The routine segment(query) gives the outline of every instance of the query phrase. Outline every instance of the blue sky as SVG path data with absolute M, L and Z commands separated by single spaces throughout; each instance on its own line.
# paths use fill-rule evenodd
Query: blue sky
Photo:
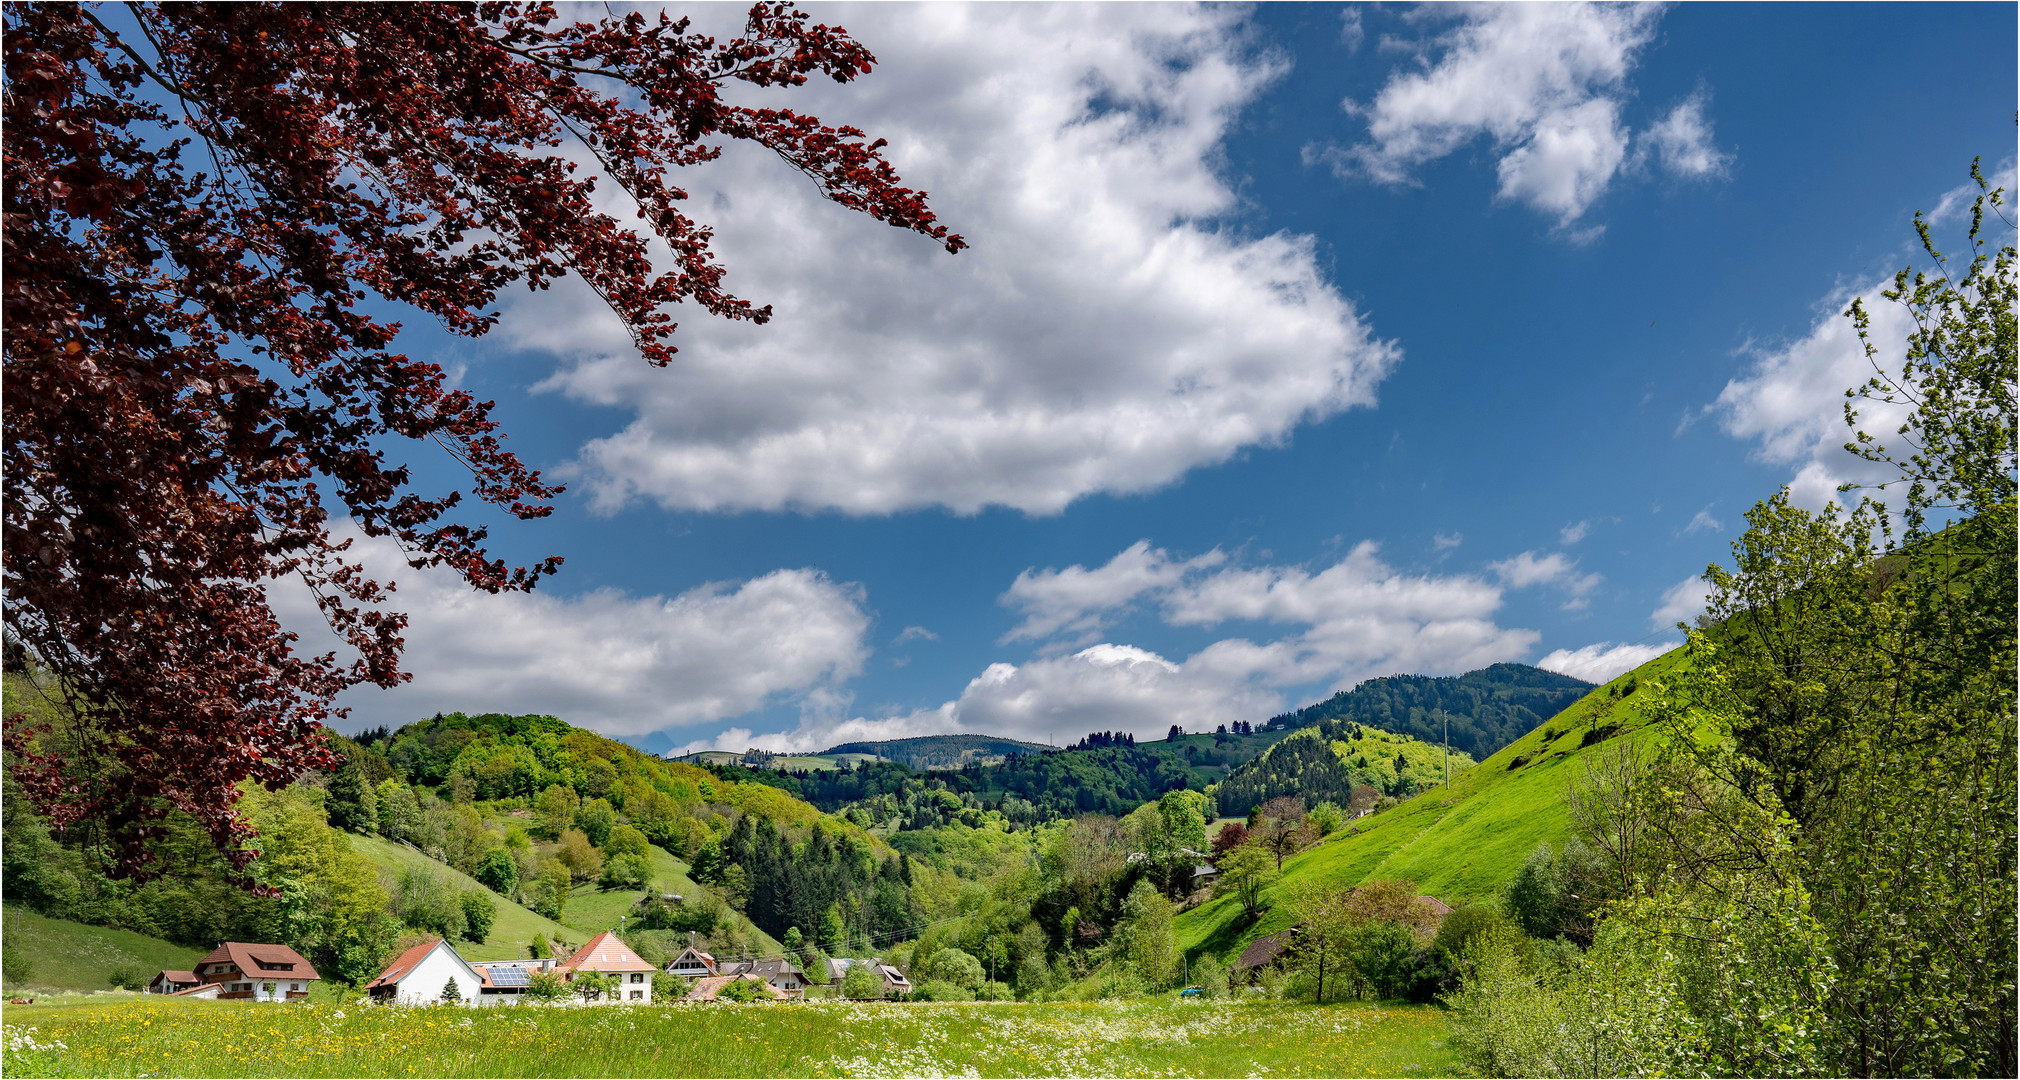
M 349 728 L 407 722 L 438 710 L 547 712 L 647 747 L 816 748 L 847 739 L 979 730 L 1042 740 L 1263 718 L 1378 674 L 1458 672 L 1505 659 L 1606 678 L 1679 639 L 1667 626 L 1695 611 L 1691 577 L 1724 553 L 1748 506 L 1786 482 L 1811 506 L 1859 470 L 1841 451 L 1840 396 L 1864 365 L 1839 310 L 1908 260 L 1912 212 L 1933 211 L 1953 236 L 1970 158 L 2010 176 L 2014 148 L 2015 10 L 2011 5 L 1571 7 L 838 7 L 811 5 L 879 54 L 877 72 L 846 87 L 811 86 L 776 99 L 890 138 L 898 168 L 975 247 L 959 256 L 818 201 L 779 163 L 739 149 L 690 177 L 698 218 L 716 224 L 730 287 L 780 313 L 768 327 L 727 326 L 685 311 L 676 368 L 648 369 L 585 291 L 511 295 L 498 332 L 466 342 L 415 323 L 403 343 L 492 399 L 521 456 L 571 482 L 552 519 L 497 526 L 495 551 L 520 561 L 561 553 L 565 570 L 533 597 L 480 597 L 368 546 L 413 617 L 404 689 L 348 691 Z M 411 451 L 425 483 L 458 484 L 448 463 Z M 711 32 L 733 31 L 737 8 L 696 11 Z

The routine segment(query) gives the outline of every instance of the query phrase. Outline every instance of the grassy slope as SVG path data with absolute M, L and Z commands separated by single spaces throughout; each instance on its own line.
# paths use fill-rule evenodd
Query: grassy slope
M 1615 699 L 1614 688 L 1660 676 L 1681 664 L 1682 651 L 1673 651 L 1607 684 L 1472 769 L 1455 777 L 1451 789 L 1433 789 L 1391 810 L 1359 822 L 1359 831 L 1340 834 L 1284 862 L 1282 884 L 1316 879 L 1343 889 L 1371 879 L 1409 878 L 1425 892 L 1453 902 L 1487 900 L 1495 896 L 1540 842 L 1560 843 L 1569 836 L 1563 797 L 1570 780 L 1583 774 L 1580 740 L 1592 727 L 1618 723 L 1636 739 L 1650 739 L 1637 706 L 1648 699 L 1640 694 Z M 1246 926 L 1238 902 L 1231 897 L 1210 902 L 1181 915 L 1175 927 L 1181 948 L 1230 956 L 1252 938 L 1287 928 L 1293 920 L 1279 907 L 1271 907 L 1254 926 Z M 1519 755 L 1530 760 L 1512 771 L 1509 764 Z
M 559 938 L 578 945 L 597 933 L 618 928 L 620 915 L 629 913 L 643 893 L 636 890 L 602 890 L 592 883 L 573 889 L 560 922 L 550 920 L 493 893 L 500 913 L 485 943 L 455 942 L 456 950 L 468 960 L 510 959 L 527 955 L 526 947 L 537 933 L 552 942 Z M 381 838 L 348 834 L 353 847 L 376 865 L 396 871 L 407 866 L 417 866 L 448 879 L 459 890 L 487 890 L 481 883 L 410 848 Z M 687 864 L 655 846 L 651 849 L 655 890 L 697 896 L 702 889 L 687 875 Z M 754 950 L 783 951 L 778 942 L 755 927 L 746 925 Z
M 209 950 L 193 949 L 133 932 L 86 925 L 47 917 L 9 905 L 0 916 L 5 922 L 7 990 L 110 990 L 109 976 L 121 966 L 139 971 L 149 978 L 163 969 L 187 970 Z M 15 977 L 23 961 L 32 966 L 32 973 L 26 980 Z
M 553 941 L 558 937 L 579 945 L 591 935 L 577 928 L 550 920 L 493 893 L 499 914 L 484 944 L 457 942 L 454 947 L 468 960 L 508 959 L 526 956 L 526 948 L 536 934 Z M 449 880 L 457 889 L 489 891 L 486 886 L 450 867 L 406 846 L 383 839 L 350 834 L 349 839 L 354 849 L 377 865 L 397 872 L 404 867 L 414 866 Z
M 591 883 L 574 888 L 563 914 L 564 922 L 582 932 L 581 940 L 596 933 L 620 928 L 619 916 L 630 913 L 644 893 L 637 890 L 603 890 Z M 688 865 L 662 849 L 653 846 L 651 850 L 654 891 L 695 897 L 705 890 L 688 876 Z M 750 937 L 753 951 L 768 954 L 782 952 L 784 946 L 740 916 L 736 917 Z

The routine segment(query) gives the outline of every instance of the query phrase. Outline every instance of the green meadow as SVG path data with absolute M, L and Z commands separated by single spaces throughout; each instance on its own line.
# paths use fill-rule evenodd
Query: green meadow
M 1571 833 L 1563 797 L 1571 783 L 1584 775 L 1584 755 L 1615 736 L 1643 742 L 1656 737 L 1640 712 L 1649 679 L 1666 679 L 1685 659 L 1676 650 L 1598 688 L 1550 720 L 1454 778 L 1450 788 L 1433 788 L 1391 809 L 1360 820 L 1312 848 L 1286 859 L 1271 897 L 1300 881 L 1317 880 L 1342 890 L 1376 878 L 1416 880 L 1421 891 L 1454 903 L 1492 901 L 1540 843 L 1562 844 Z M 1188 952 L 1205 951 L 1229 958 L 1250 939 L 1287 929 L 1293 921 L 1283 905 L 1275 904 L 1253 925 L 1246 923 L 1237 897 L 1215 899 L 1180 915 L 1175 923 L 1179 947 Z
M 1314 1077 L 1406 1077 L 1454 1075 L 1457 1062 L 1446 1046 L 1445 1016 L 1436 1008 L 1386 1004 L 1309 1005 L 1279 1002 L 1181 1002 L 1168 999 L 1048 1004 L 884 1004 L 820 1003 L 468 1009 L 170 1001 L 138 997 L 7 1009 L 4 1072 L 15 1077 L 191 1075 L 228 1077 L 559 1076 L 827 1077 L 1120 1075 Z

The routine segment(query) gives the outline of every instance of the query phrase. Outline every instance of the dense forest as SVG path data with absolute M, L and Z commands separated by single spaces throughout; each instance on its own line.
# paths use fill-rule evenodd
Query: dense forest
M 1203 790 L 1280 738 L 1278 733 L 1237 734 L 1224 730 L 1209 734 L 1168 736 L 1165 740 L 1140 742 L 1118 733 L 1091 733 L 1070 749 L 1018 754 L 994 764 L 970 764 L 958 769 L 922 771 L 894 762 L 866 762 L 833 770 L 771 771 L 732 765 L 708 765 L 709 771 L 726 779 L 773 785 L 831 814 L 853 810 L 866 827 L 896 820 L 912 830 L 963 821 L 973 827 L 983 811 L 998 811 L 1010 822 L 1026 826 L 1091 813 L 1121 816 L 1173 789 Z
M 1592 684 L 1564 675 L 1517 663 L 1502 663 L 1454 677 L 1399 675 L 1371 679 L 1314 705 L 1272 718 L 1264 729 L 1281 732 L 1328 722 L 1361 724 L 1432 743 L 1445 742 L 1449 720 L 1449 745 L 1478 759 L 1486 758 L 1569 706 L 1592 689 Z

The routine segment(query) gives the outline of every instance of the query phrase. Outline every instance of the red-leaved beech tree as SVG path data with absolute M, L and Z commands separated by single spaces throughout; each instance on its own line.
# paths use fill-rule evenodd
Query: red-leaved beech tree
M 522 519 L 545 516 L 558 489 L 506 451 L 487 403 L 449 385 L 440 368 L 392 351 L 398 325 L 365 313 L 365 303 L 401 302 L 472 338 L 494 326 L 498 291 L 577 275 L 622 319 L 646 363 L 670 362 L 673 303 L 762 324 L 770 311 L 726 292 L 707 228 L 687 215 L 671 169 L 709 163 L 732 138 L 768 147 L 833 201 L 959 250 L 964 247 L 880 156 L 882 141 L 787 110 L 744 108 L 722 100 L 725 84 L 799 85 L 818 73 L 844 83 L 873 68 L 869 50 L 784 3 L 754 6 L 740 38 L 718 42 L 664 16 L 564 22 L 549 4 L 340 3 L 12 4 L 5 6 L 4 373 L 4 622 L 45 667 L 75 731 L 8 723 L 17 779 L 55 824 L 99 827 L 125 873 L 144 874 L 162 813 L 186 810 L 244 867 L 248 830 L 232 807 L 238 782 L 283 786 L 305 769 L 330 764 L 318 736 L 334 695 L 353 684 L 397 685 L 404 619 L 330 532 L 332 511 L 400 544 L 414 567 L 447 566 L 482 591 L 529 590 L 562 560 L 515 568 L 486 555 L 484 530 L 454 520 L 463 491 L 416 492 L 407 468 L 382 453 L 391 436 L 433 443 L 469 468 L 469 493 Z M 357 659 L 301 655 L 274 616 L 265 588 L 283 576 L 305 581 Z M 638 207 L 635 223 L 598 212 L 591 197 L 598 173 Z

